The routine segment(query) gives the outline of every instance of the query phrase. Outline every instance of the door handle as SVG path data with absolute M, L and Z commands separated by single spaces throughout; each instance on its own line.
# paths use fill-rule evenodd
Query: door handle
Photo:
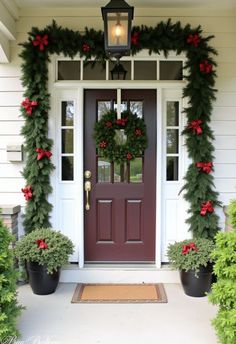
M 90 196 L 89 194 L 91 190 L 91 182 L 89 181 L 85 181 L 84 187 L 86 195 L 86 201 L 85 208 L 87 211 L 90 210 Z

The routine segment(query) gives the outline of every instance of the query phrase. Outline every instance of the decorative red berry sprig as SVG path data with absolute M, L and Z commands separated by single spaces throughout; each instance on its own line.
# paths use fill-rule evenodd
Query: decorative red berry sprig
M 91 46 L 89 44 L 85 43 L 82 45 L 82 48 L 83 52 L 87 52 L 85 53 L 90 52 L 91 48 Z
M 41 160 L 43 157 L 47 157 L 49 159 L 52 155 L 53 154 L 49 151 L 46 151 L 41 148 L 37 148 L 36 151 L 38 153 L 37 156 L 37 160 Z
M 120 126 L 125 127 L 128 120 L 127 118 L 120 118 L 122 119 L 117 119 L 116 122 L 116 124 Z
M 21 190 L 24 194 L 25 200 L 28 201 L 32 199 L 33 195 L 32 187 L 30 186 L 26 186 L 26 187 L 21 189 Z
M 198 33 L 194 34 L 190 34 L 187 39 L 187 43 L 194 46 L 194 47 L 198 47 L 198 46 L 200 42 L 200 37 Z
M 113 125 L 112 121 L 107 121 L 105 124 L 107 128 L 112 128 L 113 126 Z
M 133 159 L 133 157 L 132 153 L 128 152 L 126 156 L 127 160 L 129 160 L 129 161 Z
M 136 46 L 137 45 L 138 45 L 139 38 L 140 36 L 140 32 L 134 32 L 131 37 L 131 44 Z
M 35 39 L 32 41 L 34 42 L 32 42 L 35 47 L 38 46 L 40 51 L 44 51 L 45 47 L 49 44 L 48 40 L 48 36 L 46 33 L 44 36 L 36 35 Z
M 99 146 L 101 149 L 105 149 L 106 148 L 108 144 L 107 141 L 101 141 L 99 145 Z
M 212 201 L 208 201 L 203 203 L 202 202 L 200 214 L 201 216 L 205 216 L 208 213 L 213 213 L 214 211 L 213 205 Z
M 135 128 L 135 135 L 138 136 L 142 136 L 142 132 L 141 129 L 137 128 L 136 130 Z
M 196 167 L 201 169 L 204 172 L 208 174 L 212 172 L 213 164 L 212 162 L 198 162 L 197 164 L 196 162 Z
M 201 135 L 203 131 L 201 127 L 202 122 L 203 124 L 202 120 L 195 120 L 191 122 L 190 122 L 187 128 L 191 130 L 193 131 L 191 132 L 198 134 L 196 135 Z
M 26 98 L 21 104 L 21 105 L 25 110 L 27 114 L 27 115 L 31 116 L 33 111 L 36 106 L 38 106 L 38 102 L 36 101 L 32 101 L 28 98 Z
M 208 60 L 205 60 L 201 62 L 199 66 L 201 74 L 202 73 L 207 74 L 211 73 L 213 68 L 212 64 L 210 64 Z

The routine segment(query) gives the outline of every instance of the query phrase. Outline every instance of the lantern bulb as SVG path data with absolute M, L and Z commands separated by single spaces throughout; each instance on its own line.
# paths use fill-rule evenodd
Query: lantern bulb
M 116 24 L 115 29 L 115 35 L 118 39 L 121 35 L 122 31 L 121 25 L 120 24 Z

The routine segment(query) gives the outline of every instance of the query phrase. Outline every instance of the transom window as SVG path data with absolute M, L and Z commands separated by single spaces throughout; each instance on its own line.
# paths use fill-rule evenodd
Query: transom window
M 164 60 L 144 60 L 122 60 L 121 62 L 124 68 L 127 72 L 125 80 L 147 80 L 151 81 L 164 80 L 183 80 L 183 61 L 181 60 L 168 61 Z M 114 67 L 115 63 L 114 61 L 107 61 L 104 65 L 100 62 L 77 60 L 57 60 L 57 73 L 56 80 L 75 80 L 79 81 L 86 80 L 111 80 L 111 71 Z

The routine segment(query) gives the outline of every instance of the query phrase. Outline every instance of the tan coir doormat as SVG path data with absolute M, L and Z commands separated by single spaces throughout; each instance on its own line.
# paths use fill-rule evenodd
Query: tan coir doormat
M 74 303 L 167 303 L 167 299 L 163 284 L 78 284 L 75 291 L 71 302 Z

